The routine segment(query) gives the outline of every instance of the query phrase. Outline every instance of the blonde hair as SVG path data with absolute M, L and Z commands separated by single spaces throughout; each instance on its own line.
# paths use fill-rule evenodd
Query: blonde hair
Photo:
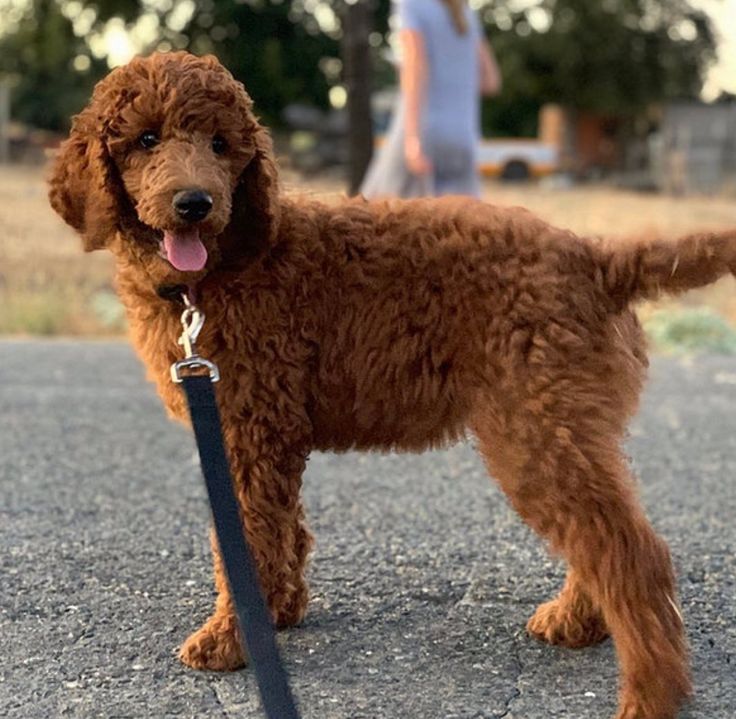
M 458 34 L 464 35 L 469 31 L 467 17 L 465 12 L 466 8 L 466 0 L 444 0 L 445 3 L 450 13 L 453 24 Z

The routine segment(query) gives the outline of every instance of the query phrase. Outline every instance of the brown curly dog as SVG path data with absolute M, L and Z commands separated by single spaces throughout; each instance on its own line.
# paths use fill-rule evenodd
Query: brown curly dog
M 622 671 L 619 719 L 672 719 L 690 690 L 686 646 L 668 550 L 644 517 L 621 446 L 627 421 L 635 411 L 646 368 L 643 335 L 629 305 L 635 300 L 703 285 L 736 270 L 736 231 L 687 237 L 675 242 L 643 239 L 609 245 L 551 227 L 524 210 L 499 208 L 466 199 L 369 202 L 360 199 L 333 206 L 280 196 L 269 134 L 257 122 L 246 90 L 213 58 L 174 53 L 133 60 L 101 81 L 56 158 L 49 195 L 54 209 L 81 234 L 86 251 L 108 247 L 117 260 L 117 288 L 126 307 L 133 339 L 170 414 L 186 422 L 184 395 L 169 379 L 169 365 L 179 357 L 180 306 L 159 296 L 176 285 L 194 288 L 208 321 L 199 344 L 202 354 L 218 362 L 223 378 L 218 390 L 224 430 L 247 537 L 257 558 L 262 584 L 277 626 L 298 625 L 307 607 L 305 564 L 312 544 L 300 497 L 301 478 L 310 450 L 420 450 L 444 445 L 472 431 L 488 467 L 518 512 L 569 564 L 568 580 L 559 596 L 539 608 L 527 626 L 533 635 L 549 643 L 580 647 L 612 634 Z M 222 566 L 214 546 L 217 599 L 212 617 L 184 643 L 180 658 L 192 668 L 231 670 L 245 662 Z

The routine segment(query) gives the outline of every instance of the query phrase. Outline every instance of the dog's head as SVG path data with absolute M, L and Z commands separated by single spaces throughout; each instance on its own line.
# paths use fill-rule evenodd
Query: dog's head
M 235 253 L 256 254 L 273 242 L 278 221 L 277 178 L 270 138 L 253 114 L 251 100 L 240 83 L 212 56 L 199 58 L 181 51 L 138 58 L 115 70 L 96 86 L 90 103 L 74 120 L 70 136 L 61 146 L 50 177 L 50 202 L 63 219 L 81 234 L 86 251 L 109 247 L 119 256 L 144 267 L 154 285 L 194 283 L 226 257 Z

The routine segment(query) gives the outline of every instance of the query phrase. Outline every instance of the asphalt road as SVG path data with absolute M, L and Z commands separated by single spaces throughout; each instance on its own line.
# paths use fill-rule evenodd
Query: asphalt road
M 254 681 L 248 671 L 227 675 L 196 673 L 179 665 L 175 647 L 208 616 L 213 596 L 207 539 L 208 509 L 189 433 L 169 422 L 125 343 L 11 342 L 0 342 L 0 714 L 9 719 L 60 717 L 260 717 Z M 524 624 L 536 605 L 556 593 L 564 572 L 509 509 L 468 444 L 419 456 L 315 455 L 309 463 L 305 494 L 318 545 L 310 570 L 313 595 L 306 623 L 278 637 L 305 719 L 610 718 L 615 707 L 616 667 L 611 643 L 579 651 L 549 648 L 525 637 Z M 642 496 L 654 524 L 670 543 L 679 573 L 680 592 L 691 641 L 697 698 L 681 716 L 693 719 L 733 719 L 736 702 L 736 358 L 705 357 L 690 361 L 657 359 L 641 414 L 633 427 L 629 448 L 642 482 Z

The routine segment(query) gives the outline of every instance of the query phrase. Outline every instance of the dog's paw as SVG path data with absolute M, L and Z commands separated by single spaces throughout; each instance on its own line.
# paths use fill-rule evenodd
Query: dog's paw
M 624 701 L 615 716 L 615 719 L 676 719 L 677 711 L 669 709 L 653 709 L 647 710 L 642 705 L 635 701 Z
M 207 621 L 204 626 L 194 633 L 185 641 L 180 650 L 179 657 L 184 664 L 194 669 L 216 671 L 231 671 L 243 667 L 246 663 L 246 657 L 241 645 L 234 618 L 221 619 L 216 616 Z
M 628 703 L 625 705 L 620 707 L 616 714 L 614 719 L 647 719 L 647 718 L 636 705 Z
M 527 632 L 537 639 L 553 645 L 561 645 L 571 648 L 580 648 L 599 643 L 609 635 L 602 617 L 595 615 L 579 616 L 574 613 L 569 605 L 563 604 L 558 598 L 539 606 L 527 624 Z
M 305 588 L 284 598 L 280 597 L 269 597 L 269 604 L 273 623 L 276 628 L 280 629 L 297 626 L 302 623 L 306 613 L 308 596 Z

